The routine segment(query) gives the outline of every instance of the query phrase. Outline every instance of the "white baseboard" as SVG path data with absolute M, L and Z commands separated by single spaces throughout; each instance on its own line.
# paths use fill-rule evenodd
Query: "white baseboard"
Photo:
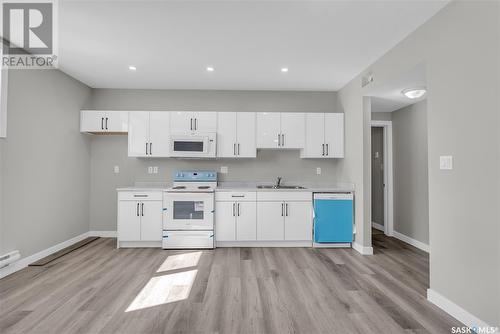
M 216 247 L 312 247 L 312 241 L 216 241 Z
M 437 292 L 431 289 L 427 289 L 427 300 L 434 304 L 443 310 L 447 313 L 461 322 L 465 325 L 471 328 L 486 327 L 493 328 L 485 322 L 475 316 L 461 307 Z M 493 331 L 487 333 L 495 333 L 494 329 Z
M 90 231 L 89 234 L 89 236 L 96 236 L 106 238 L 116 238 L 117 236 L 117 231 Z
M 428 253 L 429 253 L 429 245 L 409 237 L 403 234 L 396 231 L 393 231 L 393 237 L 394 237 L 413 246 L 422 250 Z
M 0 278 L 5 277 L 27 267 L 30 264 L 37 261 L 58 251 L 65 248 L 70 246 L 90 236 L 88 231 L 75 237 L 65 241 L 34 254 L 27 257 L 21 259 L 11 264 L 4 268 L 0 269 Z
M 372 227 L 378 230 L 385 232 L 385 230 L 384 226 L 374 222 L 372 222 Z
M 352 243 L 352 248 L 357 251 L 363 255 L 373 255 L 373 247 L 366 247 L 359 244 L 355 242 Z

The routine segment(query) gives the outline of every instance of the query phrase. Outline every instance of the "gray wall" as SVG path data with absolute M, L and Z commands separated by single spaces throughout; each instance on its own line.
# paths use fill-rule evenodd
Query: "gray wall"
M 490 325 L 500 325 L 500 245 L 499 241 L 500 201 L 500 157 L 499 118 L 500 102 L 498 95 L 500 88 L 500 30 L 499 21 L 500 3 L 496 1 L 453 1 L 447 6 L 338 92 L 340 108 L 345 112 L 346 126 L 346 159 L 340 162 L 337 170 L 339 179 L 351 179 L 362 185 L 363 189 L 357 189 L 357 198 L 370 195 L 364 188 L 363 179 L 370 179 L 370 172 L 356 166 L 370 163 L 360 152 L 370 151 L 370 146 L 359 140 L 370 133 L 366 125 L 370 120 L 363 117 L 363 96 L 370 94 L 371 88 L 388 81 L 424 62 L 429 93 L 427 101 L 428 119 L 429 226 L 430 246 L 430 288 Z M 356 214 L 360 233 L 355 241 L 366 246 L 372 245 L 369 234 L 371 216 L 358 204 Z M 439 170 L 439 155 L 454 155 L 454 169 L 450 171 Z M 374 82 L 366 87 L 361 89 L 362 74 L 373 72 Z M 471 197 L 471 191 L 480 195 Z M 478 274 L 481 278 L 478 285 Z
M 384 224 L 384 154 L 385 156 L 384 147 L 384 135 L 383 137 L 384 129 L 381 127 L 372 127 L 371 132 L 371 143 L 372 147 L 371 151 L 372 173 L 371 172 L 372 192 L 371 202 L 372 204 L 372 222 L 376 223 L 383 226 Z M 378 151 L 378 157 L 375 156 Z
M 393 126 L 393 146 L 394 208 L 394 230 L 407 236 L 427 244 L 429 243 L 429 209 L 428 186 L 428 161 L 427 138 L 427 101 L 422 101 L 393 112 L 392 120 Z
M 1 225 L 2 237 L 1 254 L 18 248 L 25 257 L 88 231 L 89 212 L 90 158 L 90 141 L 79 133 L 79 110 L 90 95 L 90 88 L 57 70 L 11 70 L 9 74 L 8 93 L 8 127 L 7 138 L 0 140 L 0 173 L 2 200 Z
M 392 120 L 392 112 L 372 112 L 371 115 L 371 119 L 373 120 L 388 121 Z
M 221 176 L 221 181 L 252 181 L 273 182 L 277 175 L 283 176 L 283 182 L 322 182 L 331 183 L 337 181 L 336 174 L 338 160 L 300 159 L 298 150 L 285 151 L 267 150 L 259 150 L 257 159 L 219 159 L 210 161 L 202 160 L 154 159 L 127 158 L 127 136 L 90 136 L 91 140 L 91 169 L 90 230 L 112 231 L 116 230 L 116 187 L 132 185 L 135 181 L 171 182 L 170 174 L 176 169 L 212 169 L 219 170 L 221 166 L 229 166 L 229 173 Z M 282 111 L 331 112 L 336 110 L 336 92 L 270 92 L 248 91 L 184 91 L 126 90 L 95 89 L 86 107 L 95 109 L 152 110 L 192 110 L 237 111 Z M 147 174 L 147 166 L 159 166 L 159 174 Z M 120 167 L 120 174 L 114 174 L 113 169 L 116 164 Z M 322 167 L 322 175 L 316 175 L 316 167 Z

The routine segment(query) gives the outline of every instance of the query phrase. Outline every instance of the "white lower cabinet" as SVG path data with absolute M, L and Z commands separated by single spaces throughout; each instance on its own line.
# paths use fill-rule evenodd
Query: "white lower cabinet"
M 127 241 L 129 246 L 149 246 L 143 242 L 154 242 L 160 245 L 162 238 L 162 208 L 161 193 L 151 192 L 152 193 L 144 192 L 137 193 L 133 192 L 121 192 L 118 196 L 118 229 L 118 247 L 127 247 Z
M 236 200 L 222 201 L 216 201 L 215 210 L 216 226 L 215 233 L 217 241 L 256 241 L 256 204 L 255 200 L 251 201 L 236 201 L 239 196 L 234 198 Z
M 257 202 L 257 236 L 258 240 L 273 241 L 284 240 L 284 202 Z
M 285 202 L 285 213 L 284 240 L 312 240 L 312 202 Z

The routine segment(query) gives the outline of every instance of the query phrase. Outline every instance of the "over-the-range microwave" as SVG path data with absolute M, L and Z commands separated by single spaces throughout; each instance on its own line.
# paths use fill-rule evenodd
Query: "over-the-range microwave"
M 216 132 L 210 132 L 208 133 L 187 133 L 171 134 L 170 139 L 170 157 L 189 158 L 216 158 Z

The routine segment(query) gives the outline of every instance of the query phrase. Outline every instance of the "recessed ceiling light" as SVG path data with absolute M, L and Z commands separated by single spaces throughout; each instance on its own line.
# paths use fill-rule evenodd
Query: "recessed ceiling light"
M 207 68 L 206 66 L 206 71 L 211 72 L 213 72 L 215 70 L 214 67 L 208 66 Z
M 408 98 L 411 99 L 417 99 L 423 97 L 426 93 L 426 88 L 424 87 L 419 87 L 417 88 L 409 88 L 402 91 L 402 94 Z
M 281 72 L 285 73 L 288 72 L 289 69 L 287 67 L 283 67 L 282 69 L 281 67 Z
M 136 71 L 137 68 L 134 66 L 129 66 L 128 69 L 132 71 Z

